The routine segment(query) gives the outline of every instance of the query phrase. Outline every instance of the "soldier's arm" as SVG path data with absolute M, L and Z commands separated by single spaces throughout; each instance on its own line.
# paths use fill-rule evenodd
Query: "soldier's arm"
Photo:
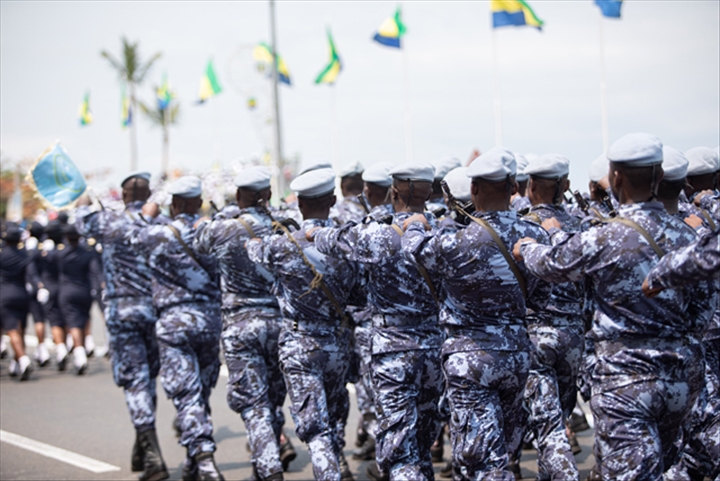
M 570 282 L 578 282 L 583 278 L 585 265 L 594 251 L 590 246 L 594 242 L 591 231 L 569 235 L 554 246 L 539 244 L 535 239 L 529 238 L 520 239 L 513 248 L 513 252 L 517 260 L 524 260 L 527 269 L 534 275 L 545 281 L 553 283 Z
M 717 278 L 720 272 L 720 228 L 693 243 L 664 256 L 648 274 L 643 285 L 643 290 L 646 296 L 651 297 L 664 289 L 678 287 L 708 279 Z
M 90 207 L 86 205 L 82 205 L 76 210 L 75 217 L 75 227 L 80 234 L 86 237 L 92 237 L 103 243 L 102 233 L 100 227 L 100 218 L 102 211 L 91 211 Z
M 434 271 L 439 269 L 439 259 L 440 235 L 448 231 L 457 231 L 452 227 L 446 228 L 439 232 L 429 231 L 427 230 L 429 226 L 418 218 L 418 219 L 406 224 L 406 230 L 402 240 L 402 250 L 404 255 L 413 262 L 417 262 L 428 270 Z M 447 242 L 453 242 L 448 237 Z

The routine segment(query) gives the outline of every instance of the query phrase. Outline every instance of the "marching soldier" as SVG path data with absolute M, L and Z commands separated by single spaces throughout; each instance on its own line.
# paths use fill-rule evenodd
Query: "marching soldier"
M 422 213 L 432 190 L 434 168 L 428 164 L 402 164 L 388 172 L 393 178 L 391 197 L 395 213 L 389 225 L 377 222 L 309 232 L 309 238 L 314 240 L 319 251 L 326 254 L 341 255 L 350 261 L 362 263 L 368 273 L 368 297 L 374 310 L 371 346 L 372 350 L 371 373 L 378 419 L 376 456 L 378 462 L 369 465 L 367 474 L 374 479 L 434 479 L 430 448 L 440 428 L 438 404 L 442 388 L 442 376 L 439 354 L 442 339 L 437 320 L 436 279 L 424 278 L 414 263 L 405 258 L 401 250 L 402 223 L 415 213 Z M 429 213 L 429 222 L 434 222 L 434 217 Z
M 283 226 L 272 236 L 251 239 L 246 245 L 249 258 L 274 273 L 279 285 L 278 300 L 282 311 L 283 321 L 279 339 L 279 356 L 291 403 L 290 409 L 295 422 L 297 435 L 309 448 L 315 479 L 330 480 L 351 480 L 352 476 L 342 453 L 344 446 L 343 431 L 349 408 L 349 400 L 345 382 L 349 359 L 350 321 L 344 310 L 348 298 L 356 282 L 358 270 L 355 265 L 340 258 L 321 254 L 314 245 L 306 241 L 306 232 L 315 227 L 327 227 L 333 225 L 329 218 L 330 209 L 335 203 L 335 175 L 331 169 L 321 168 L 306 172 L 291 183 L 290 188 L 298 194 L 298 206 L 304 218 L 299 231 L 291 232 Z
M 202 203 L 201 180 L 193 176 L 185 176 L 174 182 L 167 191 L 172 195 L 171 211 L 172 221 L 168 223 L 148 224 L 138 220 L 128 234 L 134 248 L 147 259 L 153 278 L 152 284 L 153 304 L 158 314 L 156 333 L 159 350 L 161 369 L 160 374 L 163 387 L 168 397 L 172 399 L 177 411 L 177 425 L 181 431 L 180 444 L 188 448 L 183 470 L 183 479 L 203 481 L 216 481 L 224 479 L 216 466 L 213 455 L 216 449 L 210 412 L 209 397 L 219 375 L 219 343 L 222 324 L 220 310 L 220 295 L 215 262 L 212 257 L 200 255 L 191 248 L 199 218 L 197 213 Z M 143 215 L 156 217 L 160 214 L 157 204 L 150 203 L 143 206 Z
M 652 201 L 662 174 L 662 143 L 650 134 L 630 134 L 616 141 L 606 153 L 610 164 L 608 179 L 614 195 L 620 203 L 618 219 L 573 235 L 561 232 L 553 219 L 544 222 L 553 237 L 553 246 L 542 245 L 529 238 L 520 239 L 514 246 L 515 257 L 522 258 L 533 273 L 551 282 L 577 282 L 588 276 L 593 279 L 597 306 L 590 335 L 594 343 L 596 360 L 592 373 L 592 393 L 591 406 L 596 422 L 596 440 L 602 479 L 660 479 L 673 462 L 677 453 L 675 443 L 684 418 L 690 411 L 703 383 L 702 348 L 695 336 L 705 327 L 699 319 L 691 319 L 685 312 L 693 309 L 694 287 L 666 292 L 653 299 L 646 299 L 637 288 L 660 256 L 694 241 L 694 232 L 686 224 L 665 212 L 662 204 Z
M 150 195 L 149 182 L 151 173 L 138 171 L 130 174 L 121 182 L 122 194 L 125 210 L 120 212 L 103 209 L 92 213 L 88 206 L 89 200 L 85 197 L 76 213 L 76 227 L 83 235 L 94 238 L 103 244 L 103 261 L 105 288 L 105 320 L 110 340 L 113 377 L 116 384 L 123 388 L 127 405 L 136 434 L 131 460 L 132 471 L 144 471 L 139 479 L 163 479 L 169 476 L 157 445 L 155 429 L 157 396 L 156 391 L 156 380 L 160 367 L 155 329 L 157 320 L 152 301 L 152 274 L 145 258 L 134 250 L 125 235 L 134 222 L 140 220 L 141 209 Z
M 512 153 L 501 148 L 493 148 L 474 160 L 467 170 L 467 176 L 472 179 L 471 192 L 475 213 L 467 227 L 457 224 L 445 227 L 436 233 L 427 233 L 423 215 L 415 215 L 406 221 L 407 231 L 403 239 L 403 250 L 431 274 L 442 278 L 444 297 L 440 312 L 440 323 L 444 326 L 447 338 L 442 346 L 442 362 L 447 385 L 446 393 L 451 411 L 450 426 L 454 474 L 461 479 L 492 479 L 515 480 L 515 475 L 509 469 L 509 455 L 515 452 L 521 441 L 525 418 L 523 394 L 530 365 L 530 344 L 525 326 L 526 305 L 538 309 L 544 305 L 550 292 L 550 286 L 528 274 L 522 264 L 514 264 L 507 251 L 524 234 L 544 239 L 544 231 L 536 224 L 520 219 L 510 207 L 511 196 L 516 192 L 516 162 Z
M 227 385 L 227 400 L 230 408 L 240 414 L 245 424 L 255 473 L 260 480 L 280 480 L 296 453 L 282 433 L 284 422 L 282 408 L 286 395 L 286 389 L 278 358 L 278 340 L 282 319 L 276 298 L 271 291 L 274 278 L 269 271 L 249 259 L 244 245 L 248 239 L 270 235 L 272 221 L 264 207 L 271 197 L 270 185 L 271 173 L 266 167 L 249 167 L 235 178 L 237 206 L 239 210 L 233 216 L 219 215 L 212 222 L 200 223 L 195 239 L 195 247 L 199 253 L 213 255 L 217 260 L 221 279 L 223 324 L 222 343 L 229 374 Z

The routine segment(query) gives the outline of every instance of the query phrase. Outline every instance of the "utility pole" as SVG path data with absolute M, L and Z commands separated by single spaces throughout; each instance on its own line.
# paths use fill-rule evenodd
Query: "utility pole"
M 275 21 L 275 0 L 269 0 L 270 14 L 271 46 L 273 60 L 272 71 L 274 114 L 274 150 L 270 168 L 272 173 L 271 186 L 273 193 L 277 196 L 281 196 L 279 181 L 280 173 L 280 166 L 283 157 L 282 152 L 282 144 L 280 118 L 279 98 L 278 91 L 278 64 L 276 34 Z

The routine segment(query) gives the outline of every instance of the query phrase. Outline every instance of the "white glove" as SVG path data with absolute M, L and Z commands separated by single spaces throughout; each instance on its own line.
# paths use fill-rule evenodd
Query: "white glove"
M 37 297 L 38 302 L 43 305 L 47 303 L 49 300 L 50 294 L 48 290 L 44 288 L 42 288 L 38 290 Z

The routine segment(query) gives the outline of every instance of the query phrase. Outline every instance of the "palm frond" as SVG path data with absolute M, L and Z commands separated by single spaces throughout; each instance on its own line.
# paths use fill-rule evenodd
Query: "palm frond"
M 159 51 L 149 60 L 143 65 L 138 67 L 136 76 L 135 77 L 135 82 L 139 84 L 139 83 L 143 83 L 142 82 L 154 63 L 163 55 Z

